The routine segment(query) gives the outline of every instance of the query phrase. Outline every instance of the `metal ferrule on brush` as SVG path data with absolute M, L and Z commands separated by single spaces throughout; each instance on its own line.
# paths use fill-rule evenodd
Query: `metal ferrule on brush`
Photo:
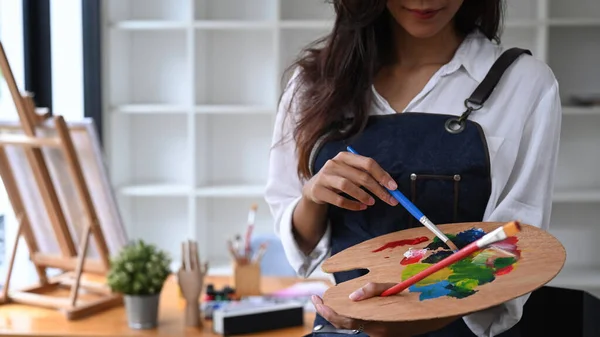
M 474 243 L 480 250 L 490 245 L 508 238 L 515 235 L 521 231 L 521 225 L 519 221 L 511 221 L 485 235 Z M 505 252 L 509 255 L 515 255 L 509 252 Z M 502 249 L 497 249 L 502 251 Z
M 435 226 L 433 222 L 429 220 L 426 216 L 422 216 L 419 220 L 422 224 L 430 230 L 441 240 L 446 244 L 449 240 L 450 241 L 448 237 Z

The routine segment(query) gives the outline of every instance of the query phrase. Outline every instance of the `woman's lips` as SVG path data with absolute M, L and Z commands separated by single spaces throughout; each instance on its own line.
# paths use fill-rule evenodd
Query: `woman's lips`
M 432 18 L 433 17 L 442 10 L 440 9 L 407 9 L 408 11 L 416 17 L 423 20 Z

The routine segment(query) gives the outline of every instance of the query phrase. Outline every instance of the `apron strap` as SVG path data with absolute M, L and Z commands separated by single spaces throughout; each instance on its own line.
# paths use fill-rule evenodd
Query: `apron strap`
M 445 125 L 445 129 L 451 133 L 460 133 L 465 127 L 465 121 L 473 111 L 476 111 L 482 108 L 484 103 L 490 96 L 496 87 L 501 78 L 506 71 L 521 55 L 525 54 L 532 55 L 532 54 L 529 50 L 518 48 L 512 48 L 503 52 L 500 57 L 496 60 L 483 80 L 473 92 L 470 97 L 465 100 L 464 104 L 466 109 L 460 117 L 448 119 Z
M 471 95 L 466 101 L 475 105 L 478 107 L 482 106 L 489 97 L 505 72 L 512 64 L 513 62 L 523 54 L 533 55 L 529 50 L 518 48 L 512 48 L 507 50 L 497 59 L 484 79 Z

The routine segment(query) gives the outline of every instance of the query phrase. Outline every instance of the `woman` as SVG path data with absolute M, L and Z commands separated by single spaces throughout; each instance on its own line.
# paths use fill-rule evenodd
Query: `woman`
M 384 187 L 401 190 L 435 223 L 518 220 L 548 229 L 561 120 L 561 107 L 556 79 L 549 68 L 523 50 L 504 51 L 497 43 L 502 16 L 502 0 L 335 0 L 336 23 L 321 47 L 312 47 L 296 64 L 296 70 L 282 98 L 276 122 L 266 196 L 288 259 L 299 275 L 308 276 L 328 254 L 333 254 L 371 238 L 419 224 L 391 196 Z M 527 295 L 495 308 L 450 321 L 435 321 L 426 326 L 361 322 L 338 315 L 317 297 L 313 299 L 317 314 L 314 336 L 427 336 L 431 337 L 518 336 L 517 324 Z M 389 284 L 369 284 L 349 296 L 356 301 L 379 295 Z M 363 275 L 361 270 L 334 274 L 337 283 Z M 355 155 L 344 150 L 350 144 L 361 155 Z

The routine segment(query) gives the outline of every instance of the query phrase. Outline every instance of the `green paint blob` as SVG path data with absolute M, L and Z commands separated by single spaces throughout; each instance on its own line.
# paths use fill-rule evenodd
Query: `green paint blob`
M 517 261 L 515 258 L 511 257 L 501 257 L 494 260 L 494 267 L 497 269 L 501 269 L 512 265 L 513 264 Z
M 444 268 L 415 283 L 417 285 L 422 286 L 438 282 L 442 280 L 447 280 L 452 272 L 449 268 Z M 402 272 L 401 276 L 403 281 L 415 275 L 431 266 L 431 264 L 421 263 L 415 263 L 407 266 Z
M 451 284 L 451 285 L 447 286 L 450 291 L 450 292 L 447 296 L 453 297 L 459 299 L 465 298 L 474 294 L 477 291 L 470 289 L 466 288 Z
M 454 284 L 463 280 L 468 279 L 477 280 L 479 286 L 490 282 L 494 280 L 495 278 L 493 269 L 478 265 L 472 263 L 471 258 L 467 258 L 462 260 L 458 261 L 450 266 L 450 269 L 454 272 L 448 277 L 448 281 Z
M 473 290 L 479 285 L 479 281 L 475 279 L 463 279 L 461 280 L 456 282 L 456 287 L 463 289 L 469 290 Z

